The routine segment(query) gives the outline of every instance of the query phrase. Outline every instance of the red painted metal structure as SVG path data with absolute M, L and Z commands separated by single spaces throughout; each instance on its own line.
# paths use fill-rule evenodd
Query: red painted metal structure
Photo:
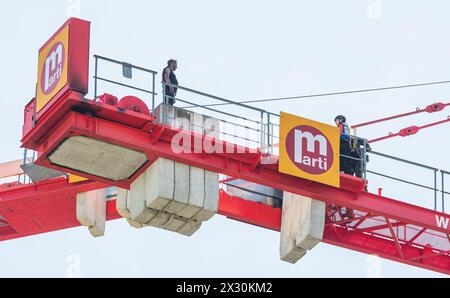
M 325 232 L 323 242 L 329 244 L 365 253 L 378 255 L 384 258 L 446 274 L 450 274 L 450 266 L 448 230 L 444 229 L 439 230 L 432 224 L 417 225 L 418 218 L 411 221 L 399 220 L 400 217 L 389 216 L 371 211 L 355 211 L 355 218 L 344 219 L 340 208 L 336 208 L 334 204 L 328 204 L 327 211 Z M 76 193 L 103 188 L 108 185 L 92 181 L 87 181 L 69 184 L 66 178 L 61 177 L 35 184 L 15 185 L 0 189 L 0 241 L 10 240 L 45 233 L 81 226 L 76 217 Z M 280 232 L 281 224 L 281 209 L 231 196 L 221 189 L 219 205 L 219 214 L 235 220 Z M 402 203 L 405 212 L 411 212 L 411 218 L 428 214 L 430 210 Z M 121 218 L 115 207 L 115 200 L 111 199 L 107 203 L 107 220 L 113 220 Z M 386 198 L 378 197 L 386 202 L 390 202 L 395 207 L 398 202 Z M 442 217 L 444 226 L 446 215 L 433 212 L 435 216 Z
M 205 136 L 158 123 L 139 99 L 127 97 L 120 101 L 112 95 L 106 95 L 98 101 L 86 99 L 84 91 L 69 90 L 61 91 L 48 105 L 35 124 L 32 115 L 34 100 L 26 107 L 23 141 L 23 147 L 37 151 L 39 155 L 36 164 L 53 169 L 85 177 L 91 180 L 71 184 L 64 178 L 57 178 L 33 184 L 12 184 L 0 189 L 0 240 L 7 240 L 79 226 L 76 220 L 75 205 L 76 193 L 107 187 L 113 185 L 126 188 L 155 160 L 161 157 L 273 188 L 305 196 L 326 202 L 328 206 L 324 242 L 365 253 L 376 254 L 388 259 L 439 272 L 450 274 L 450 216 L 433 210 L 423 208 L 364 191 L 367 182 L 359 178 L 341 174 L 341 188 L 336 188 L 278 172 L 278 163 L 262 164 L 264 154 L 224 142 L 220 144 L 224 151 L 192 153 L 187 150 L 175 153 L 171 147 L 175 137 L 192 142 L 180 144 L 186 149 L 193 149 L 194 144 L 205 141 Z M 114 181 L 51 163 L 48 157 L 68 139 L 79 136 L 95 140 L 144 153 L 149 161 L 129 178 L 119 181 Z M 222 189 L 220 193 L 219 213 L 236 220 L 274 230 L 281 230 L 281 210 L 230 196 Z M 108 220 L 119 218 L 113 201 L 108 201 Z M 355 218 L 345 218 L 342 214 L 342 207 L 355 209 Z M 235 150 L 230 154 L 229 147 Z M 438 105 L 436 111 L 443 106 Z
M 374 254 L 386 259 L 447 274 L 450 274 L 450 258 L 448 254 L 450 250 L 448 231 L 442 232 L 437 231 L 433 225 L 429 226 L 419 225 L 380 213 L 369 211 L 355 211 L 355 218 L 344 218 L 341 209 L 332 204 L 327 204 L 327 211 L 325 231 L 322 242 L 363 253 Z M 281 209 L 274 208 L 231 196 L 221 190 L 219 210 L 221 214 L 233 219 L 252 224 L 277 231 L 281 230 Z M 428 210 L 419 207 L 403 205 L 403 207 L 411 208 L 411 218 Z M 435 213 L 436 217 L 448 218 L 443 214 Z
M 363 191 L 365 183 L 362 179 L 345 175 L 341 175 L 341 188 L 336 188 L 280 173 L 277 164 L 265 165 L 260 164 L 261 154 L 249 152 L 245 154 L 215 153 L 174 153 L 171 146 L 174 136 L 181 133 L 192 140 L 190 144 L 195 144 L 195 138 L 204 138 L 192 132 L 184 131 L 168 126 L 153 125 L 148 122 L 135 126 L 94 116 L 67 110 L 65 116 L 61 115 L 60 120 L 47 134 L 41 134 L 39 125 L 31 132 L 26 142 L 38 145 L 34 148 L 43 153 L 36 163 L 55 169 L 77 174 L 83 174 L 73 170 L 53 166 L 46 158 L 46 152 L 52 152 L 62 141 L 75 136 L 83 136 L 147 153 L 150 160 L 162 157 L 259 184 L 325 201 L 329 206 L 325 242 L 366 253 L 376 254 L 397 261 L 440 272 L 450 273 L 449 240 L 450 227 L 448 215 Z M 228 198 L 222 192 L 220 212 L 228 217 L 275 230 L 279 229 L 280 210 L 240 200 Z M 357 217 L 353 219 L 344 219 L 338 208 L 334 212 L 332 206 L 343 206 L 354 209 Z M 111 108 L 84 100 L 82 102 L 98 109 L 98 115 L 104 115 Z M 35 134 L 40 135 L 41 145 L 33 139 Z M 98 177 L 88 177 L 101 182 L 107 182 Z M 122 186 L 130 182 L 121 182 Z M 106 184 L 115 184 L 110 181 Z
M 76 218 L 76 193 L 108 187 L 107 185 L 96 182 L 89 181 L 72 184 L 70 184 L 64 176 L 35 184 L 21 184 L 15 183 L 4 188 L 0 188 L 0 214 L 2 222 L 0 226 L 0 240 L 3 241 L 35 235 L 80 226 Z M 118 218 L 111 211 L 109 218 Z M 115 207 L 109 202 L 109 210 Z
M 432 210 L 426 209 L 362 191 L 367 183 L 359 178 L 345 175 L 341 175 L 341 188 L 336 188 L 280 173 L 277 164 L 261 165 L 262 153 L 238 150 L 237 145 L 230 145 L 236 149 L 233 153 L 175 153 L 171 147 L 174 136 L 182 134 L 185 139 L 190 138 L 192 149 L 198 139 L 203 142 L 204 136 L 165 125 L 155 124 L 152 116 L 128 110 L 124 110 L 108 103 L 96 102 L 85 99 L 80 93 L 69 91 L 60 98 L 56 105 L 51 106 L 48 112 L 24 138 L 23 143 L 25 147 L 41 152 L 36 163 L 46 167 L 86 177 L 105 185 L 116 185 L 122 187 L 128 187 L 134 178 L 116 182 L 51 164 L 47 157 L 64 141 L 75 136 L 82 136 L 146 153 L 149 160 L 148 166 L 160 156 L 183 163 L 274 188 L 306 196 L 327 202 L 329 206 L 325 242 L 366 253 L 376 254 L 392 260 L 444 273 L 450 273 L 449 241 L 448 236 L 450 232 L 449 216 Z M 280 210 L 240 199 L 227 197 L 226 193 L 221 192 L 220 213 L 233 219 L 275 230 L 280 230 Z M 65 215 L 72 219 L 57 227 L 53 226 L 49 230 L 67 228 L 78 225 L 74 217 L 73 195 L 71 205 L 67 204 Z M 332 206 L 343 206 L 354 209 L 357 217 L 353 219 L 344 219 L 339 209 Z M 7 209 L 1 208 L 0 213 L 7 221 L 15 218 Z M 223 143 L 224 149 L 229 148 L 230 144 Z M 37 233 L 39 229 L 35 229 L 27 234 Z M 50 214 L 46 215 L 41 218 L 51 218 Z M 110 216 L 118 217 L 114 211 Z
M 405 117 L 414 115 L 422 113 L 434 113 L 442 111 L 447 107 L 450 106 L 450 103 L 443 103 L 439 102 L 441 103 L 435 103 L 428 106 L 427 107 L 422 109 L 418 108 L 414 111 L 400 114 L 375 120 L 362 123 L 361 124 L 353 125 L 352 128 L 355 129 L 375 124 L 392 120 Z
M 388 121 L 405 117 L 415 115 L 422 113 L 434 113 L 442 111 L 447 107 L 450 106 L 450 103 L 444 103 L 440 102 L 429 105 L 425 108 L 422 109 L 418 108 L 414 111 L 383 118 L 376 120 L 370 121 L 352 126 L 352 129 L 357 129 L 363 127 Z M 369 143 L 373 143 L 397 137 L 406 137 L 411 136 L 416 134 L 420 131 L 424 129 L 432 127 L 450 122 L 450 115 L 446 119 L 421 126 L 411 126 L 400 130 L 399 132 L 395 133 L 390 132 L 387 136 L 380 137 L 369 140 Z
M 75 18 L 71 18 L 66 21 L 40 49 L 39 52 L 45 54 L 46 47 L 53 43 L 60 33 L 67 29 L 68 31 L 67 44 L 62 45 L 67 48 L 68 57 L 63 58 L 64 62 L 62 72 L 67 76 L 63 86 L 59 89 L 54 89 L 55 96 L 48 101 L 40 110 L 36 111 L 36 120 L 40 119 L 41 116 L 47 113 L 47 109 L 53 105 L 59 100 L 60 96 L 70 90 L 75 90 L 83 94 L 87 94 L 88 90 L 89 76 L 89 56 L 90 34 L 90 22 Z M 38 73 L 38 84 L 37 89 L 39 89 L 43 73 Z M 39 99 L 39 94 L 44 94 L 40 92 L 36 92 Z M 56 63 L 56 61 L 49 60 L 48 62 Z M 44 63 L 44 61 L 39 61 L 39 63 Z M 46 71 L 43 67 L 42 72 Z M 66 76 L 62 75 L 63 79 Z
M 40 153 L 49 152 L 54 149 L 45 138 L 48 133 L 56 135 L 60 131 L 58 126 L 62 125 L 60 121 L 74 110 L 95 115 L 95 119 L 107 119 L 113 123 L 117 121 L 128 127 L 143 130 L 147 130 L 154 127 L 153 122 L 154 118 L 146 113 L 142 113 L 131 110 L 126 110 L 119 106 L 120 102 L 116 105 L 105 103 L 107 101 L 95 101 L 85 99 L 81 93 L 73 91 L 66 91 L 53 105 L 49 106 L 47 112 L 42 116 L 33 129 L 26 134 L 22 140 L 23 147 L 36 151 Z M 59 168 L 50 164 L 45 155 L 41 155 L 35 163 L 52 168 L 57 168 L 65 172 L 93 179 L 108 184 L 112 182 L 106 179 L 71 170 Z M 138 177 L 157 157 L 153 157 L 153 160 L 143 167 L 128 180 L 111 184 L 121 187 L 128 188 L 132 181 Z M 130 98 L 126 96 L 126 103 L 122 106 L 135 108 L 135 106 L 129 103 Z M 139 99 L 135 104 L 140 107 L 142 103 Z M 69 127 L 68 135 L 75 136 L 71 132 Z M 108 103 L 116 103 L 114 100 Z
M 397 133 L 390 133 L 386 136 L 377 138 L 375 139 L 369 140 L 369 143 L 373 143 L 393 138 L 398 137 L 406 137 L 411 136 L 416 134 L 420 131 L 424 129 L 436 126 L 442 124 L 449 123 L 450 121 L 450 116 L 447 117 L 449 118 L 422 126 L 412 126 L 401 130 Z

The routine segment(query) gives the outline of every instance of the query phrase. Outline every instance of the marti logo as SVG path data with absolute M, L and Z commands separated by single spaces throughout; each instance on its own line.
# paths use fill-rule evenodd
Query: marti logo
M 333 164 L 334 160 L 334 154 L 331 142 L 327 138 L 326 136 L 317 129 L 313 127 L 305 125 L 301 125 L 291 130 L 287 136 L 286 141 L 286 147 L 288 155 L 294 164 L 301 170 L 306 173 L 314 175 L 320 175 L 329 171 Z
M 42 70 L 40 86 L 43 94 L 48 95 L 54 91 L 62 77 L 65 60 L 65 49 L 63 43 L 58 42 L 51 48 L 45 59 L 43 63 L 44 63 Z

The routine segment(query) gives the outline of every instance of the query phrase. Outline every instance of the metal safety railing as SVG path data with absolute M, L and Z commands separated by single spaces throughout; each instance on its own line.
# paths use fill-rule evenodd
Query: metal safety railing
M 271 155 L 275 153 L 279 139 L 278 133 L 279 131 L 279 116 L 268 111 L 227 99 L 185 87 L 177 85 L 162 83 L 163 97 L 162 109 L 160 122 L 166 125 L 175 123 L 177 110 L 188 110 L 193 113 L 200 114 L 213 119 L 220 123 L 217 131 L 220 140 L 227 141 L 234 141 L 235 144 L 244 146 L 248 148 L 258 150 L 263 154 Z M 176 108 L 169 104 L 172 101 L 186 105 L 180 108 Z M 173 95 L 167 94 L 170 87 L 177 91 L 177 95 Z M 216 109 L 214 104 L 224 104 L 228 104 Z M 192 126 L 196 127 L 195 122 Z
M 36 157 L 37 157 L 36 151 L 31 151 L 31 157 L 27 156 L 29 155 L 29 150 L 25 148 L 23 149 L 23 153 L 22 166 L 23 166 L 27 164 L 33 163 L 36 161 Z M 18 177 L 18 183 L 22 183 L 24 184 L 31 183 L 31 178 L 27 175 L 25 171 L 20 175 Z
M 445 212 L 445 203 L 446 195 L 450 195 L 450 193 L 446 191 L 446 189 L 445 184 L 446 186 L 445 179 L 446 177 L 450 177 L 450 172 L 449 172 L 442 170 L 441 171 L 441 196 L 442 212 Z M 435 206 L 437 202 L 437 194 L 436 196 L 436 201 Z
M 27 149 L 23 149 L 23 158 L 18 160 L 11 161 L 0 164 L 0 185 L 12 185 L 12 186 L 31 183 L 31 180 L 24 169 L 24 165 L 31 164 L 35 162 L 36 156 L 36 152 L 32 151 L 31 157 L 29 153 L 31 151 Z
M 433 185 L 428 185 L 408 180 L 404 178 L 395 177 L 394 175 L 377 171 L 367 169 L 367 173 L 374 175 L 394 181 L 414 186 L 425 190 L 429 190 L 433 191 L 434 195 L 434 210 L 440 211 L 445 212 L 445 201 L 446 195 L 450 195 L 450 192 L 446 191 L 445 182 L 446 176 L 450 176 L 449 172 L 433 167 L 401 158 L 378 152 L 374 151 L 367 152 L 370 156 L 371 154 L 385 159 L 398 162 L 402 164 L 410 165 L 417 168 L 424 169 L 431 172 L 431 176 L 433 180 Z M 439 198 L 439 194 L 441 194 L 441 209 L 439 210 L 438 203 Z M 439 183 L 439 173 L 441 173 L 441 182 L 439 186 Z M 392 163 L 389 164 L 392 166 Z
M 95 99 L 98 95 L 98 82 L 100 81 L 116 85 L 140 92 L 151 95 L 150 99 L 153 115 L 159 123 L 166 125 L 175 125 L 178 120 L 189 120 L 189 128 L 206 134 L 205 123 L 206 119 L 211 119 L 215 127 L 216 138 L 267 155 L 278 155 L 280 139 L 279 132 L 280 115 L 255 107 L 182 86 L 162 83 L 162 96 L 158 101 L 156 98 L 157 94 L 155 85 L 157 72 L 152 70 L 100 56 L 95 55 Z M 368 144 L 368 140 L 351 135 L 352 140 L 357 143 L 351 154 L 341 153 L 341 160 L 348 160 L 353 162 L 353 174 L 368 181 L 368 174 L 433 191 L 434 195 L 434 208 L 438 211 L 438 198 L 440 192 L 442 211 L 445 211 L 445 197 L 450 194 L 445 188 L 445 179 L 450 176 L 450 172 L 374 151 L 373 152 Z M 384 173 L 372 169 L 373 163 L 369 162 L 369 156 L 376 156 L 388 160 L 395 161 L 431 171 L 433 175 L 433 185 L 427 185 L 397 177 L 390 173 Z M 151 76 L 150 88 L 137 86 L 101 76 L 99 74 L 99 61 L 108 62 L 122 67 L 121 78 L 132 81 L 135 70 Z M 203 117 L 199 124 L 195 120 L 199 114 Z M 176 89 L 175 95 L 166 91 L 172 88 Z M 176 101 L 176 105 L 170 104 L 172 100 Z M 441 176 L 439 182 L 439 172 Z
M 148 100 L 151 102 L 152 114 L 155 109 L 155 103 L 157 94 L 156 91 L 156 80 L 157 72 L 146 68 L 134 65 L 130 63 L 124 62 L 97 55 L 94 55 L 95 60 L 94 89 L 94 99 L 97 100 L 99 93 L 98 86 L 100 81 L 118 86 L 124 87 L 133 90 L 138 91 L 146 95 L 150 94 L 151 98 Z M 135 70 L 144 74 L 144 79 L 150 74 L 150 84 L 151 88 L 147 89 L 144 87 L 140 87 L 126 83 L 120 82 L 119 79 L 133 80 L 136 75 Z M 108 72 L 109 76 L 116 75 L 117 79 L 101 76 L 99 74 L 101 61 L 108 62 L 113 65 L 118 65 L 122 68 L 120 72 L 116 69 L 110 69 Z M 145 98 L 140 98 L 145 101 Z M 120 77 L 118 74 L 120 73 Z
M 21 161 L 20 166 L 21 170 L 18 176 L 17 181 L 18 184 L 29 184 L 64 176 L 67 176 L 67 174 L 56 170 L 51 169 L 41 166 L 35 164 L 37 157 L 37 152 L 33 150 L 24 149 L 23 158 Z
M 126 88 L 137 92 L 151 95 L 149 100 L 144 100 L 151 107 L 152 115 L 157 116 L 157 107 L 161 102 L 163 111 L 160 116 L 162 124 L 170 124 L 175 122 L 177 115 L 177 110 L 188 110 L 216 119 L 220 122 L 220 129 L 219 133 L 222 139 L 235 141 L 237 144 L 260 151 L 262 153 L 270 155 L 277 153 L 277 145 L 279 141 L 278 130 L 279 132 L 279 115 L 270 112 L 223 98 L 181 86 L 162 83 L 163 96 L 161 101 L 157 101 L 156 82 L 157 72 L 149 69 L 113 59 L 94 54 L 95 62 L 94 87 L 94 97 L 97 101 L 99 94 L 99 83 L 102 82 Z M 188 107 L 182 108 L 177 108 L 169 113 L 169 106 L 168 104 L 170 97 L 165 93 L 166 87 L 172 87 L 178 90 L 178 94 L 174 97 L 177 102 L 189 105 Z M 151 76 L 151 83 L 146 87 L 139 87 L 134 84 L 127 82 L 134 79 L 134 71 L 138 71 Z M 108 76 L 104 76 L 100 75 L 100 63 L 103 62 L 122 67 L 121 71 L 114 69 L 108 69 Z M 219 108 L 206 106 L 215 104 L 219 105 L 228 104 Z M 195 128 L 195 123 L 191 123 L 192 127 Z M 110 78 L 115 75 L 117 78 Z M 127 80 L 124 82 L 120 80 Z
M 234 101 L 188 88 L 177 85 L 162 83 L 163 97 L 163 109 L 161 117 L 161 122 L 165 124 L 174 124 L 176 116 L 176 109 L 188 110 L 212 117 L 220 122 L 219 129 L 219 133 L 223 138 L 230 137 L 234 138 L 234 143 L 245 146 L 249 148 L 256 148 L 260 149 L 261 153 L 269 155 L 278 154 L 278 148 L 280 139 L 279 134 L 279 126 L 280 120 L 279 115 L 268 111 Z M 342 159 L 356 164 L 357 170 L 355 171 L 359 177 L 366 179 L 367 175 L 367 152 L 369 147 L 367 139 L 362 138 L 355 136 L 350 136 L 353 143 L 352 155 L 341 154 Z M 182 108 L 175 108 L 170 105 L 170 101 L 184 104 Z M 241 134 L 236 133 L 236 128 L 241 128 Z M 170 93 L 176 91 L 176 95 L 167 94 L 169 89 Z M 174 109 L 174 111 L 169 111 L 169 109 Z

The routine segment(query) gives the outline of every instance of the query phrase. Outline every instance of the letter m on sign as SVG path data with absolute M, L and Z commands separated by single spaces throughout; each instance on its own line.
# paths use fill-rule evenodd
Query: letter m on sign
M 340 137 L 339 129 L 335 126 L 311 120 L 282 112 L 280 115 L 280 146 L 279 171 L 286 174 L 321 183 L 336 187 L 340 187 Z M 307 160 L 311 156 L 315 156 L 314 158 L 320 163 L 326 164 L 325 170 L 319 173 L 315 173 L 306 169 L 303 160 Z
M 327 155 L 327 146 L 328 144 L 326 138 L 322 135 L 318 135 L 314 136 L 311 132 L 303 132 L 300 130 L 295 130 L 295 162 L 301 163 L 303 159 L 303 140 L 307 139 L 306 140 L 306 150 L 311 153 L 314 153 L 316 144 L 317 142 L 319 145 L 319 154 L 326 157 Z

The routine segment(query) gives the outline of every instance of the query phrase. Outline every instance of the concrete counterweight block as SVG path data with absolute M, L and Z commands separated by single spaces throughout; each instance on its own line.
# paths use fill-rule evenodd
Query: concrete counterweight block
M 182 235 L 190 237 L 191 236 L 195 234 L 200 228 L 202 224 L 201 222 L 193 220 L 188 220 L 185 225 L 178 230 L 178 233 Z
M 149 173 L 148 171 L 142 174 L 136 181 L 132 183 L 127 199 L 129 200 L 130 215 L 130 219 L 134 222 L 142 224 L 146 224 L 148 222 L 154 217 L 155 217 L 158 211 L 147 208 L 147 203 L 146 196 L 147 198 L 148 188 L 147 177 Z
M 122 217 L 126 218 L 130 218 L 131 216 L 130 210 L 129 210 L 127 201 L 129 200 L 128 195 L 129 195 L 129 191 L 125 189 L 118 188 L 117 190 L 116 203 L 116 207 L 117 211 Z
M 282 223 L 281 228 L 280 251 L 280 256 L 281 260 L 294 264 L 301 258 L 306 255 L 307 251 L 312 249 L 322 241 L 324 232 L 326 205 L 324 202 L 318 201 L 307 197 L 285 192 L 283 196 Z
M 204 187 L 205 171 L 201 169 L 193 167 L 189 167 L 189 175 L 184 178 L 187 182 L 189 186 L 187 194 L 188 194 L 188 204 L 177 214 L 180 216 L 189 219 L 193 218 L 197 214 L 202 210 L 203 206 L 204 198 L 205 194 L 204 191 Z
M 194 167 L 190 167 L 190 174 L 189 181 L 190 185 L 189 192 L 189 200 L 187 205 L 182 211 L 178 213 L 179 216 L 197 221 L 206 221 L 212 218 L 217 213 L 219 197 L 219 174 L 207 171 Z
M 140 229 L 144 227 L 144 225 L 137 222 L 132 221 L 131 219 L 127 219 L 127 221 L 131 227 L 138 229 Z
M 174 195 L 175 183 L 175 162 L 167 159 L 160 158 L 154 162 L 152 166 L 145 172 L 146 178 L 146 193 L 145 197 L 146 201 L 146 206 L 151 209 L 162 211 L 173 199 Z
M 105 232 L 106 214 L 106 190 L 98 190 L 82 193 L 77 194 L 76 211 L 77 219 L 83 226 L 87 226 L 92 236 L 97 237 L 103 236 Z
M 217 213 L 218 209 L 219 199 L 219 174 L 213 172 L 205 171 L 205 177 L 204 175 L 205 180 L 204 185 L 204 195 L 203 208 L 194 216 L 194 220 L 199 221 L 207 221 L 213 217 Z
M 173 198 L 169 203 L 164 209 L 167 212 L 171 214 L 177 214 L 185 208 L 188 203 L 189 199 L 190 183 L 189 179 L 190 175 L 190 169 L 189 165 L 183 164 L 174 161 L 174 172 L 175 178 Z
M 156 107 L 155 116 L 155 122 L 157 123 L 161 123 L 164 121 L 166 125 L 176 126 L 175 125 L 175 110 L 173 106 L 167 104 L 167 105 L 160 104 L 160 105 Z
M 129 191 L 119 188 L 116 203 L 118 212 L 127 219 L 130 225 L 135 228 L 148 227 L 156 227 L 188 236 L 193 235 L 201 226 L 202 222 L 207 221 L 217 213 L 219 198 L 219 174 L 165 159 L 160 158 L 132 183 Z
M 183 226 L 185 226 L 188 220 L 184 218 L 175 215 L 171 215 L 170 219 L 169 220 L 163 228 L 166 230 L 174 232 L 178 232 Z
M 146 178 L 140 177 L 131 187 L 131 201 L 140 200 L 135 197 L 136 189 L 141 189 L 147 193 L 146 198 L 146 207 L 152 209 L 162 211 L 188 219 L 194 219 L 198 221 L 204 221 L 208 220 L 217 212 L 219 196 L 219 175 L 202 169 L 161 158 L 145 172 Z M 146 187 L 139 181 L 144 181 L 146 179 L 147 183 Z M 139 204 L 141 212 L 143 207 Z
M 148 226 L 163 229 L 167 224 L 171 218 L 171 214 L 168 213 L 163 211 L 159 211 L 155 217 L 145 225 Z
M 76 211 L 77 219 L 82 225 L 87 227 L 95 225 L 96 209 L 96 192 L 85 192 L 77 194 L 76 207 Z

